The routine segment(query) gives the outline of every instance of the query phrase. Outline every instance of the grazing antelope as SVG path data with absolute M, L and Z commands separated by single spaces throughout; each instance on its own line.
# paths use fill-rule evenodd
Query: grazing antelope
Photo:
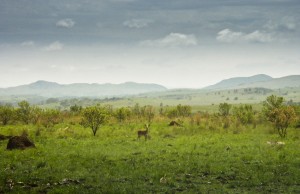
M 140 130 L 136 133 L 138 133 L 138 138 L 139 140 L 141 136 L 144 136 L 146 141 L 148 138 L 149 140 L 149 133 L 148 135 L 149 131 L 150 124 L 145 124 L 146 130 Z

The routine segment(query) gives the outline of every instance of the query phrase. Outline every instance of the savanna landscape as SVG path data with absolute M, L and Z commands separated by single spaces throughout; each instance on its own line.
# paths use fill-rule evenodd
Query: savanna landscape
M 99 104 L 83 107 L 76 104 L 72 105 L 67 109 L 42 108 L 24 101 L 19 102 L 16 107 L 7 104 L 0 106 L 0 116 L 2 124 L 0 129 L 1 161 L 1 192 L 28 193 L 160 193 L 298 193 L 300 188 L 299 182 L 300 172 L 300 154 L 299 150 L 300 136 L 299 124 L 300 107 L 295 103 L 287 103 L 282 97 L 270 95 L 260 104 L 231 104 L 226 102 L 215 105 L 200 106 L 182 105 L 170 106 L 138 105 L 114 108 L 113 105 Z M 14 136 L 26 137 L 32 143 L 27 146 L 23 139 L 16 141 L 13 148 L 8 146 Z
M 277 193 L 300 194 L 300 186 L 300 0 L 184 0 L 54 0 L 48 1 L 26 0 L 0 0 L 0 194 L 12 193 L 63 194 L 83 193 L 125 194 L 172 193 L 253 194 Z

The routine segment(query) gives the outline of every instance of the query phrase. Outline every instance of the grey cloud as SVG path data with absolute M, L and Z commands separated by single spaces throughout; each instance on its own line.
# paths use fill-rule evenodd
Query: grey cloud
M 219 32 L 218 33 L 216 39 L 221 42 L 231 43 L 234 42 L 256 42 L 265 43 L 273 41 L 273 39 L 271 35 L 267 33 L 261 32 L 257 30 L 255 31 L 250 33 L 236 32 L 229 29 L 225 29 Z
M 255 0 L 251 1 L 231 0 L 205 0 L 201 1 L 197 0 L 163 0 L 105 0 L 101 1 L 93 0 L 52 0 L 37 4 L 37 0 L 24 0 L 17 3 L 16 1 L 0 0 L 0 43 L 6 41 L 20 41 L 33 39 L 39 42 L 58 39 L 76 43 L 93 42 L 97 41 L 107 43 L 112 42 L 127 43 L 138 42 L 141 40 L 152 40 L 156 37 L 162 36 L 171 32 L 180 32 L 184 34 L 192 34 L 205 40 L 215 40 L 213 34 L 221 29 L 234 29 L 238 32 L 253 32 L 259 29 L 259 31 L 251 36 L 261 36 L 262 29 L 269 31 L 278 30 L 282 28 L 288 31 L 296 31 L 285 37 L 291 37 L 295 39 L 299 39 L 299 31 L 297 31 L 298 22 L 300 15 L 298 11 L 300 7 L 299 1 L 293 0 L 280 1 L 268 0 Z M 56 28 L 75 28 L 67 32 Z M 129 28 L 139 29 L 136 33 Z M 287 19 L 283 20 L 286 15 L 288 15 Z M 252 39 L 261 40 L 258 38 L 252 38 Z M 266 24 L 269 20 L 270 24 Z M 97 26 L 98 22 L 101 26 Z M 151 25 L 151 29 L 147 28 Z M 124 26 L 128 28 L 124 30 Z
M 198 43 L 198 41 L 194 34 L 188 34 L 174 33 L 170 33 L 170 34 L 160 39 L 152 40 L 146 40 L 141 42 L 140 44 L 144 46 L 152 46 L 165 47 L 169 47 L 186 46 L 196 46 Z
M 68 19 L 64 19 L 57 21 L 56 26 L 59 27 L 68 28 L 72 28 L 75 24 L 75 23 L 72 19 L 66 18 Z
M 128 27 L 131 28 L 143 28 L 148 26 L 150 22 L 151 23 L 153 22 L 152 20 L 144 19 L 132 19 L 130 20 L 125 21 L 124 20 L 123 25 Z
M 295 30 L 297 26 L 296 20 L 292 17 L 286 16 L 284 17 L 279 20 L 270 20 L 263 26 L 267 29 L 272 30 L 284 29 L 291 30 Z
M 58 51 L 63 49 L 64 46 L 65 45 L 58 41 L 54 41 L 56 42 L 53 42 L 44 48 L 45 51 Z
M 31 40 L 29 41 L 25 41 L 21 43 L 21 46 L 28 47 L 35 46 L 35 42 Z

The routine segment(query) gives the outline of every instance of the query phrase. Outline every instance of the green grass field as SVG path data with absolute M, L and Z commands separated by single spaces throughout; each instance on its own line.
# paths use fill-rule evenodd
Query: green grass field
M 269 125 L 258 125 L 256 129 L 251 126 L 231 127 L 225 130 L 221 127 L 209 128 L 204 124 L 197 126 L 185 122 L 185 127 L 169 127 L 166 122 L 157 120 L 151 127 L 151 139 L 147 141 L 143 139 L 137 140 L 137 130 L 142 127 L 142 123 L 112 124 L 102 127 L 94 138 L 90 129 L 81 127 L 80 125 L 63 123 L 50 128 L 46 128 L 30 125 L 19 125 L 0 127 L 0 133 L 8 135 L 19 135 L 24 129 L 28 132 L 30 138 L 36 143 L 36 148 L 22 150 L 6 151 L 7 140 L 0 142 L 0 193 L 182 193 L 300 193 L 300 130 L 292 128 L 288 129 L 288 138 L 281 140 Z M 286 145 L 269 145 L 267 142 L 283 141 Z

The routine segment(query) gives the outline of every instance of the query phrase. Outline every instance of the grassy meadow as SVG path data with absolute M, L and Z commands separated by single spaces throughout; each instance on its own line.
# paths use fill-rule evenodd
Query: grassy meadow
M 151 139 L 145 141 L 143 137 L 137 139 L 137 130 L 143 128 L 144 121 L 109 122 L 100 128 L 95 137 L 90 128 L 85 128 L 78 123 L 80 117 L 70 117 L 59 123 L 50 127 L 30 124 L 12 124 L 0 127 L 0 133 L 6 135 L 19 135 L 25 130 L 29 138 L 35 142 L 36 148 L 8 151 L 6 149 L 7 140 L 0 142 L 0 193 L 300 193 L 300 129 L 288 128 L 288 138 L 281 139 L 271 125 L 263 122 L 256 125 L 234 125 L 224 128 L 221 120 L 213 120 L 202 118 L 199 122 L 195 122 L 190 118 L 182 118 L 183 126 L 168 126 L 170 119 L 162 117 L 155 117 L 150 128 Z M 276 141 L 283 141 L 285 145 L 276 145 Z

